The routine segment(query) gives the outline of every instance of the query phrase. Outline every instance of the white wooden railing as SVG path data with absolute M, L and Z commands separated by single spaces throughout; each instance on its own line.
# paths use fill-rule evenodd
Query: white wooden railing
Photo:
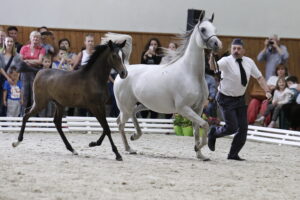
M 300 146 L 300 132 L 280 129 L 269 128 L 249 125 L 248 128 L 248 139 L 256 141 L 288 145 L 296 146 Z M 84 133 L 90 133 L 102 131 L 102 129 L 96 118 L 92 117 L 67 117 L 63 119 L 62 127 L 64 132 L 69 133 L 77 132 Z M 172 119 L 143 119 L 139 118 L 138 120 L 141 128 L 144 133 L 169 133 L 174 134 L 173 125 Z M 31 117 L 27 123 L 25 131 L 28 132 L 57 132 L 57 131 L 53 122 L 53 118 L 47 118 Z M 18 117 L 0 117 L 0 132 L 4 133 L 8 132 L 19 133 L 22 121 L 22 118 Z M 112 132 L 117 132 L 118 130 L 116 118 L 107 118 L 110 128 Z M 130 121 L 126 124 L 125 131 L 129 133 L 133 133 L 135 131 L 133 123 L 129 120 Z M 222 121 L 221 124 L 225 124 Z

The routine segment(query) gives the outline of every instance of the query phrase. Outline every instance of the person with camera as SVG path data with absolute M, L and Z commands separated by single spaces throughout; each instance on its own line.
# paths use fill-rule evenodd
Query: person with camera
M 280 40 L 278 36 L 275 34 L 264 41 L 264 49 L 258 54 L 257 59 L 257 60 L 261 62 L 264 61 L 266 62 L 265 69 L 265 77 L 267 81 L 271 76 L 275 75 L 275 68 L 280 64 L 284 64 L 286 63 L 289 56 L 286 46 L 280 44 Z

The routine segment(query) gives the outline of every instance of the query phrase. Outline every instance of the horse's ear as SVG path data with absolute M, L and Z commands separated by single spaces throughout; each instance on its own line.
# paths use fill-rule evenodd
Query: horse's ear
M 113 45 L 113 43 L 110 39 L 108 42 L 108 45 L 111 50 L 114 50 Z
M 211 17 L 212 18 L 208 20 L 212 23 L 214 18 L 214 12 Z
M 204 19 L 205 13 L 205 12 L 206 11 L 202 10 L 199 17 L 199 22 L 200 22 Z
M 126 40 L 118 46 L 121 48 L 123 48 L 125 46 L 126 42 Z

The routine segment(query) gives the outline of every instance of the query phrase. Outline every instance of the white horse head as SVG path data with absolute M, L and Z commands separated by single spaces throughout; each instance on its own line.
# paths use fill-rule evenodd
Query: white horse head
M 213 16 L 209 19 L 204 19 L 205 12 L 203 11 L 200 16 L 198 22 L 192 31 L 196 38 L 195 39 L 197 44 L 199 48 L 205 48 L 210 49 L 214 51 L 217 51 L 222 48 L 222 44 L 220 40 L 218 38 L 216 34 L 216 29 L 214 25 L 212 23 L 214 18 L 214 14 L 211 15 Z

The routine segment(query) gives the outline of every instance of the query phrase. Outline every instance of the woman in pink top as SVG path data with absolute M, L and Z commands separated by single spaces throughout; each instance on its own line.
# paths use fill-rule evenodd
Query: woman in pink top
M 36 31 L 32 31 L 30 35 L 30 43 L 26 45 L 23 46 L 20 51 L 20 54 L 24 62 L 32 69 L 36 69 L 36 71 L 40 68 L 42 62 L 42 58 L 45 54 L 45 50 L 41 45 L 41 34 Z M 23 107 L 22 111 L 26 113 L 26 108 L 30 108 L 32 104 L 33 100 L 32 89 L 33 81 L 35 77 L 36 72 L 30 71 L 24 72 L 21 71 L 21 79 L 23 87 L 22 86 L 23 98 Z

